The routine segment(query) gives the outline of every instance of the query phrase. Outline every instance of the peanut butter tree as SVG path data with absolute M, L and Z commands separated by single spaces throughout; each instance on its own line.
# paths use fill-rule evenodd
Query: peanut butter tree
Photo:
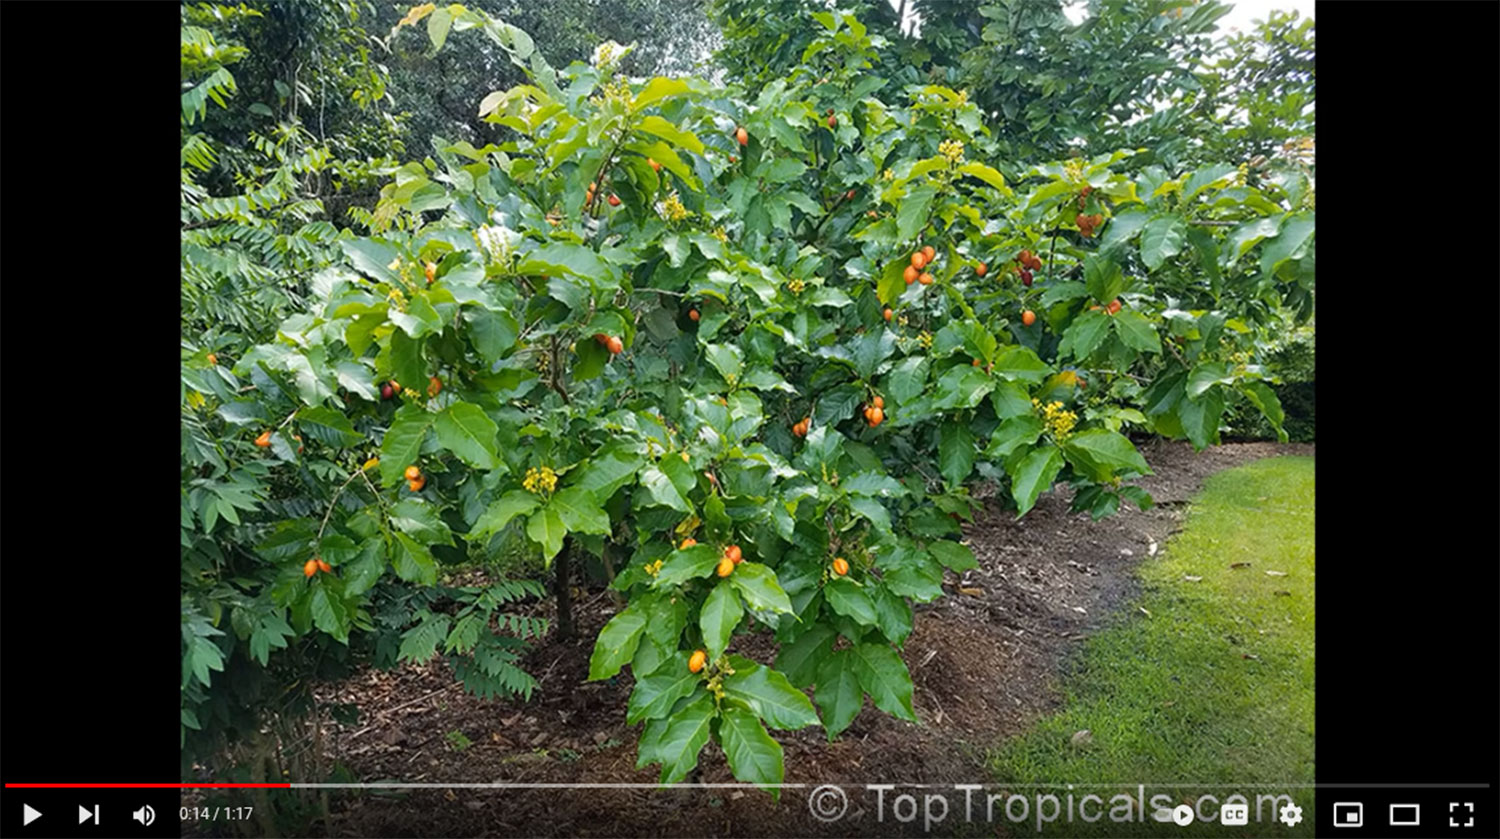
M 1214 443 L 1226 400 L 1249 400 L 1280 430 L 1280 409 L 1254 354 L 1292 309 L 1311 310 L 1313 216 L 1305 177 L 1256 178 L 1228 163 L 1175 175 L 1151 166 L 1127 175 L 1130 152 L 1035 166 L 996 159 L 987 121 L 961 90 L 898 84 L 867 72 L 883 42 L 845 12 L 812 14 L 817 33 L 790 74 L 756 91 L 678 78 L 626 79 L 615 70 L 625 48 L 604 43 L 591 63 L 553 69 L 523 31 L 465 6 L 416 6 L 397 28 L 424 23 L 434 50 L 459 30 L 478 29 L 527 72 L 531 83 L 483 96 L 478 108 L 504 140 L 481 148 L 434 138 L 437 158 L 402 166 L 370 216 L 371 236 L 342 238 L 346 261 L 316 278 L 317 299 L 232 371 L 279 394 L 286 419 L 270 433 L 272 469 L 299 464 L 295 430 L 322 448 L 379 440 L 379 463 L 344 480 L 353 502 L 330 506 L 318 530 L 287 529 L 287 601 L 336 638 L 364 625 L 369 585 L 390 570 L 407 584 L 432 585 L 437 548 L 485 549 L 516 527 L 552 562 L 588 553 L 601 558 L 625 604 L 595 639 L 589 678 L 635 677 L 625 718 L 642 725 L 639 765 L 660 764 L 663 783 L 684 779 L 709 739 L 719 743 L 735 776 L 777 792 L 783 751 L 767 730 L 819 725 L 834 739 L 870 700 L 880 710 L 914 722 L 913 685 L 899 650 L 913 628 L 912 604 L 942 597 L 944 574 L 976 567 L 958 526 L 978 505 L 969 485 L 987 478 L 1018 515 L 1058 481 L 1073 486 L 1075 507 L 1099 517 L 1151 499 L 1129 481 L 1150 472 L 1124 427 Z M 772 632 L 780 650 L 770 662 L 733 653 L 739 634 Z M 303 562 L 316 555 L 332 563 L 327 578 L 361 583 L 301 590 Z M 473 649 L 489 631 L 445 625 L 448 648 Z

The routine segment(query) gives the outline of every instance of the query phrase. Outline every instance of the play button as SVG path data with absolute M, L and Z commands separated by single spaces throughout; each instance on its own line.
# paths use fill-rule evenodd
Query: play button
M 23 826 L 30 824 L 43 814 L 29 805 L 23 804 Z

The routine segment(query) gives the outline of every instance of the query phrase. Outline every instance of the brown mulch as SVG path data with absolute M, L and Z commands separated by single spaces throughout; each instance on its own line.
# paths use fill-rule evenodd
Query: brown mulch
M 1187 501 L 1214 472 L 1268 456 L 1315 453 L 1313 445 L 1229 444 L 1195 454 L 1185 443 L 1157 442 L 1142 448 L 1155 473 L 1139 482 L 1158 504 L 1146 513 L 1130 508 L 1101 522 L 1070 511 L 1066 488 L 1047 493 L 1023 520 L 991 509 L 964 530 L 981 567 L 946 579 L 949 596 L 917 610 L 915 628 L 903 651 L 914 680 L 919 725 L 899 721 L 868 706 L 836 743 L 828 743 L 820 728 L 773 733 L 785 749 L 786 783 L 779 805 L 763 792 L 735 787 L 656 789 L 657 768 L 635 770 L 637 728 L 626 727 L 623 713 L 632 684 L 627 675 L 602 683 L 586 682 L 591 640 L 615 608 L 600 592 L 586 593 L 577 611 L 580 641 L 543 640 L 525 663 L 542 685 L 531 701 L 482 701 L 465 694 L 442 659 L 389 672 L 371 671 L 319 689 L 321 702 L 358 704 L 360 720 L 352 726 L 329 725 L 324 734 L 329 759 L 340 761 L 366 782 L 557 784 L 635 784 L 639 787 L 470 789 L 443 787 L 413 791 L 365 791 L 334 796 L 331 821 L 314 835 L 348 837 L 921 835 L 922 821 L 900 825 L 890 817 L 890 793 L 884 822 L 877 822 L 865 784 L 956 784 L 988 782 L 985 752 L 1060 707 L 1059 674 L 1080 640 L 1117 619 L 1137 590 L 1132 565 L 1162 548 L 1184 514 Z M 822 783 L 844 786 L 850 806 L 842 821 L 829 825 L 810 817 L 808 793 Z M 712 743 L 702 753 L 696 783 L 734 783 L 722 755 Z M 736 639 L 737 649 L 763 661 L 771 659 L 770 639 Z M 461 732 L 471 743 L 457 749 L 448 733 Z

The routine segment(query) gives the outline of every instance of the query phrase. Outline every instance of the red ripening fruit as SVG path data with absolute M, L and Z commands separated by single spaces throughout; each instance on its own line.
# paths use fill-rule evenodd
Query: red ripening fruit
M 695 308 L 689 310 L 688 315 L 689 319 L 695 322 L 699 321 L 701 316 L 699 311 Z
M 853 200 L 856 195 L 856 189 L 849 189 L 846 194 L 846 200 Z
M 910 256 L 910 266 L 920 270 L 925 266 L 927 261 L 925 254 L 921 251 L 917 251 Z
M 390 400 L 395 395 L 395 391 L 390 382 L 386 383 L 382 384 L 380 392 L 383 400 Z
M 1029 250 L 1024 249 L 1020 252 L 1019 261 L 1024 264 L 1029 265 L 1032 256 Z
M 981 261 L 975 268 L 976 275 L 982 277 L 986 275 L 987 271 L 987 267 L 986 263 Z
M 849 570 L 849 564 L 844 558 L 835 558 L 832 563 L 832 569 L 835 575 L 844 576 L 848 574 Z
M 1031 286 L 1033 280 L 1033 276 L 1030 270 L 1026 269 L 1022 269 L 1020 272 L 1020 276 L 1023 283 L 1027 287 Z
M 271 430 L 266 430 L 254 440 L 256 446 L 264 448 L 271 445 Z
M 623 350 L 623 343 L 617 336 L 609 336 L 606 346 L 611 354 L 620 354 Z
M 922 249 L 927 264 L 931 264 L 935 259 L 936 252 L 934 246 L 928 245 Z
M 618 207 L 621 203 L 621 201 L 616 194 L 611 194 L 608 199 L 608 203 L 613 207 Z
M 1034 324 L 1036 320 L 1036 316 L 1034 312 L 1030 310 L 1025 310 L 1022 315 L 1022 324 L 1028 327 Z
M 737 545 L 729 545 L 724 551 L 724 555 L 728 558 L 737 563 L 743 560 L 742 549 Z
M 893 316 L 893 310 L 888 307 L 884 309 L 883 314 L 884 319 L 888 322 L 892 320 Z
M 332 569 L 328 563 L 320 558 L 317 558 L 316 561 L 318 569 L 325 573 L 330 573 Z
M 421 476 L 415 480 L 408 481 L 409 490 L 414 493 L 419 492 L 425 487 L 425 476 Z
M 431 397 L 436 397 L 442 388 L 442 383 L 436 376 L 432 376 L 429 380 L 427 391 Z
M 836 128 L 837 123 L 836 116 L 830 114 L 827 119 L 827 124 L 830 129 Z
M 748 132 L 742 127 L 738 127 L 735 134 L 737 142 L 742 146 L 746 146 L 748 143 Z
M 409 481 L 415 481 L 421 476 L 421 472 L 418 466 L 414 464 L 408 466 L 404 471 L 405 478 Z
M 1118 298 L 1110 302 L 1106 308 L 1107 308 L 1108 313 L 1112 315 L 1117 313 L 1123 307 Z
M 736 163 L 737 159 L 734 155 L 730 155 L 728 160 L 732 163 Z
M 1083 214 L 1076 215 L 1075 221 L 1079 227 L 1087 227 L 1092 226 L 1092 221 L 1090 217 Z
M 598 343 L 602 346 L 607 346 L 609 341 L 610 336 L 601 332 L 602 333 L 597 333 L 593 336 L 597 343 Z
M 919 282 L 923 285 L 930 285 L 934 282 L 934 278 L 930 273 L 924 272 L 919 275 Z
M 680 549 L 684 550 L 697 545 L 696 540 L 690 537 L 683 540 L 681 544 Z
M 313 559 L 309 559 L 303 566 L 303 572 L 306 577 L 311 578 L 318 570 L 318 566 L 317 561 Z
M 907 285 L 913 284 L 917 279 L 920 274 L 917 268 L 909 265 L 903 270 L 903 277 Z

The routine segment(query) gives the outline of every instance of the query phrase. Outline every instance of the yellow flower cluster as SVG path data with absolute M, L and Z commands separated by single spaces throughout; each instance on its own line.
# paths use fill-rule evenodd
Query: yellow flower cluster
M 934 338 L 931 332 L 925 330 L 918 335 L 918 340 L 924 348 L 929 349 L 931 348 Z
M 590 98 L 591 103 L 598 106 L 610 101 L 627 102 L 631 101 L 632 95 L 628 81 L 622 77 L 617 77 L 602 85 L 598 94 Z
M 939 144 L 939 153 L 951 163 L 958 163 L 964 157 L 964 145 L 961 141 L 953 140 L 945 140 Z
M 1245 186 L 1247 180 L 1249 168 L 1248 163 L 1241 163 L 1238 168 L 1233 180 L 1233 185 L 1239 187 Z
M 529 468 L 523 480 L 523 486 L 526 490 L 535 494 L 551 493 L 555 489 L 557 482 L 556 473 L 549 467 L 544 466 L 539 469 L 535 467 Z
M 788 290 L 795 294 L 799 294 L 804 290 L 805 286 L 804 281 L 798 278 L 794 278 L 787 283 Z
M 1066 176 L 1071 180 L 1077 181 L 1082 179 L 1084 164 L 1080 158 L 1072 158 L 1064 163 L 1064 171 Z
M 1038 399 L 1032 399 L 1033 406 L 1042 409 L 1042 418 L 1046 428 L 1058 442 L 1064 441 L 1071 433 L 1077 422 L 1078 416 L 1073 412 L 1065 410 L 1063 404 L 1059 401 L 1052 401 L 1043 406 Z
M 648 563 L 643 566 L 644 570 L 650 575 L 654 577 L 658 574 L 664 563 L 665 560 L 659 559 L 652 563 Z
M 894 179 L 893 169 L 887 168 L 883 172 L 882 176 L 883 180 L 890 181 Z
M 722 243 L 727 242 L 727 233 L 723 226 L 717 226 L 710 234 L 718 241 Z
M 668 220 L 675 222 L 684 220 L 692 214 L 681 202 L 675 191 L 662 203 L 660 214 Z

